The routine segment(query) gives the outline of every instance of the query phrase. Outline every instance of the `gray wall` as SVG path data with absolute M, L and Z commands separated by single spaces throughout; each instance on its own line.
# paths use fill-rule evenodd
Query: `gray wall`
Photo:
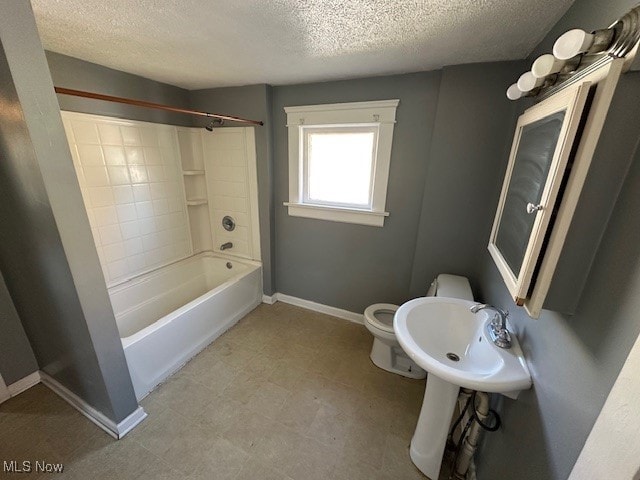
M 53 52 L 46 52 L 46 56 L 53 81 L 55 86 L 142 100 L 174 106 L 189 108 L 189 92 L 181 88 L 165 84 Z M 192 116 L 152 109 L 65 95 L 58 95 L 60 109 L 136 120 L 187 126 L 192 126 Z
M 255 126 L 258 182 L 260 234 L 263 269 L 263 288 L 265 294 L 270 295 L 275 292 L 275 272 L 273 268 L 274 248 L 275 248 L 273 218 L 273 149 L 271 131 L 272 126 L 271 117 L 271 102 L 272 88 L 267 85 L 253 85 L 249 86 L 198 90 L 190 92 L 191 104 L 193 108 L 212 112 L 225 114 L 263 121 L 265 126 Z M 210 123 L 205 119 L 194 118 L 194 125 L 204 126 Z M 228 121 L 227 126 L 243 126 Z
M 502 398 L 499 407 L 504 427 L 498 432 L 486 435 L 478 460 L 478 479 L 500 478 L 537 479 L 566 479 L 640 330 L 640 196 L 640 154 L 637 149 L 640 127 L 637 109 L 640 99 L 640 73 L 634 72 L 622 76 L 594 161 L 595 168 L 606 174 L 611 148 L 618 142 L 631 142 L 628 159 L 632 164 L 601 243 L 575 315 L 567 316 L 544 310 L 539 320 L 532 320 L 523 311 L 514 306 L 501 279 L 488 254 L 483 255 L 479 283 L 481 287 L 479 299 L 511 310 L 514 324 L 531 368 L 534 384 L 532 389 L 522 393 L 517 402 Z M 573 27 L 597 28 L 608 25 L 636 2 L 627 1 L 601 2 L 590 0 L 577 2 L 535 51 L 534 55 L 548 51 L 558 35 Z M 493 205 L 497 205 L 498 187 L 493 194 Z M 507 165 L 505 157 L 500 176 Z
M 429 162 L 429 155 L 436 114 L 441 71 L 322 83 L 274 87 L 273 101 L 274 163 L 274 196 L 276 244 L 275 257 L 277 288 L 279 292 L 356 312 L 362 312 L 368 305 L 378 302 L 398 303 L 407 299 L 422 203 L 422 195 Z M 386 208 L 390 213 L 383 228 L 325 221 L 289 216 L 283 202 L 288 201 L 288 154 L 285 106 L 391 99 L 400 98 L 393 140 Z
M 3 53 L 0 57 L 0 93 L 3 112 L 0 121 L 0 267 L 7 286 L 41 369 L 113 421 L 118 422 L 136 410 L 137 404 L 79 188 L 44 53 L 29 2 L 5 2 L 0 20 L 0 41 Z
M 410 289 L 411 297 L 423 296 L 432 279 L 440 273 L 449 273 L 468 276 L 474 285 L 477 275 L 476 260 L 484 254 L 491 225 L 486 220 L 493 217 L 494 211 L 491 195 L 501 180 L 495 174 L 502 166 L 505 156 L 505 147 L 511 139 L 511 130 L 516 112 L 516 104 L 507 100 L 504 91 L 523 70 L 523 62 L 503 62 L 497 63 L 463 65 L 443 68 L 437 111 L 426 176 Z
M 7 386 L 38 370 L 38 366 L 36 360 L 13 303 L 6 286 L 3 276 L 0 273 L 0 374 Z

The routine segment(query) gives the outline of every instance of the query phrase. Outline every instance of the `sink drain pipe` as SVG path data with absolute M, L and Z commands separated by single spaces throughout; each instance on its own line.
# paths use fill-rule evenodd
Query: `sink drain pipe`
M 452 435 L 459 421 L 466 420 L 466 425 L 461 431 L 452 467 L 452 472 L 450 478 L 454 478 L 457 480 L 464 480 L 468 471 L 479 442 L 480 435 L 482 430 L 495 431 L 499 428 L 501 423 L 500 418 L 497 413 L 489 408 L 489 394 L 482 392 L 478 392 L 465 389 L 461 389 L 459 400 L 461 406 L 461 414 L 454 424 L 452 430 Z M 485 421 L 492 415 L 494 419 L 493 425 L 488 425 Z

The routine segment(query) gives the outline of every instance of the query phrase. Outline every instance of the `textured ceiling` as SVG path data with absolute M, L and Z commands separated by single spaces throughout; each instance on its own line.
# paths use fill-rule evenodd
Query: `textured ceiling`
M 263 83 L 277 85 L 436 69 L 445 65 L 524 58 L 568 8 L 574 0 L 38 0 L 32 0 L 39 30 L 46 49 L 189 89 Z

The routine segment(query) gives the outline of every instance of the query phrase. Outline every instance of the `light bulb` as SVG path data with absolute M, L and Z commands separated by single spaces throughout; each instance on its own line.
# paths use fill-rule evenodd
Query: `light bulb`
M 518 89 L 520 89 L 524 94 L 543 84 L 545 79 L 541 78 L 536 78 L 530 70 L 521 75 L 518 80 L 517 85 Z
M 523 92 L 519 89 L 517 83 L 513 83 L 508 89 L 507 88 L 506 95 L 509 100 L 517 100 L 523 96 Z
M 553 55 L 560 60 L 567 60 L 581 53 L 587 52 L 594 42 L 595 36 L 580 29 L 573 29 L 560 36 L 556 41 L 553 48 Z
M 564 60 L 561 60 L 550 54 L 544 54 L 537 58 L 534 62 L 532 66 L 531 71 L 534 77 L 539 78 L 543 78 L 549 75 L 559 72 L 563 68 L 566 63 Z

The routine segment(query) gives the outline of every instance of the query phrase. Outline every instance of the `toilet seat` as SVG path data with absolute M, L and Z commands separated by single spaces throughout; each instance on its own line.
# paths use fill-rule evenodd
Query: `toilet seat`
M 371 305 L 365 309 L 364 313 L 365 321 L 371 326 L 385 332 L 394 334 L 393 323 L 393 317 L 399 306 L 392 304 L 379 303 Z

